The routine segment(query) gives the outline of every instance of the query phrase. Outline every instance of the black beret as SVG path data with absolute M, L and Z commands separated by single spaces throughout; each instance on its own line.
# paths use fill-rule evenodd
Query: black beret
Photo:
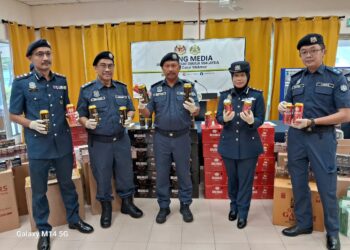
M 297 49 L 300 50 L 301 47 L 304 46 L 308 46 L 316 44 L 323 45 L 324 45 L 324 43 L 323 36 L 319 34 L 315 33 L 310 33 L 312 34 L 307 34 L 307 35 L 300 39 L 297 45 Z
M 37 40 L 30 44 L 27 49 L 26 56 L 27 57 L 31 56 L 34 50 L 40 47 L 46 47 L 51 48 L 51 46 L 47 40 L 43 39 L 38 39 L 40 40 Z
M 249 62 L 245 61 L 239 61 L 232 63 L 229 69 L 228 69 L 230 72 L 231 73 L 244 72 L 248 74 L 250 73 L 250 66 Z
M 109 51 L 102 51 L 104 52 L 100 52 L 95 58 L 93 62 L 93 66 L 96 66 L 101 59 L 108 59 L 113 61 L 114 64 L 114 58 L 113 54 Z
M 179 56 L 178 54 L 174 52 L 169 52 L 171 53 L 168 53 L 162 58 L 160 62 L 160 66 L 163 67 L 164 63 L 167 61 L 177 61 L 179 64 Z

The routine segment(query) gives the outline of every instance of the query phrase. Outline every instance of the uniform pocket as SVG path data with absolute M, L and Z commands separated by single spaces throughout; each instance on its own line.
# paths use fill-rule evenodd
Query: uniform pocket
M 317 86 L 315 88 L 315 92 L 319 94 L 330 95 L 333 93 L 333 88 L 329 87 Z
M 299 87 L 301 88 L 296 88 L 292 90 L 292 96 L 294 97 L 295 96 L 302 95 L 304 92 L 304 88 L 303 88 Z
M 126 106 L 127 104 L 127 97 L 125 98 L 116 98 L 116 102 L 118 106 Z

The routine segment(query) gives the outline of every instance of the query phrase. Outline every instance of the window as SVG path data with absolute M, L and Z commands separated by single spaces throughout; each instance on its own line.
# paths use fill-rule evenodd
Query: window
M 13 69 L 11 55 L 10 47 L 8 43 L 0 41 L 0 130 L 7 130 L 6 136 L 10 138 L 20 134 L 21 131 L 20 126 L 14 123 L 10 122 L 8 110 L 10 98 L 12 82 L 14 77 L 13 74 Z
M 350 37 L 340 37 L 338 41 L 338 47 L 337 51 L 335 67 L 349 67 L 350 65 Z

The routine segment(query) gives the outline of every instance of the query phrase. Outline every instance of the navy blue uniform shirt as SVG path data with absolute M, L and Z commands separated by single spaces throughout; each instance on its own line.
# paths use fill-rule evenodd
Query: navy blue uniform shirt
M 184 84 L 188 83 L 192 84 L 192 91 L 190 95 L 194 100 L 196 106 L 199 106 L 197 94 L 193 84 L 185 80 L 179 79 L 176 84 L 172 87 L 168 86 L 166 80 L 159 81 L 151 86 L 151 97 L 150 101 L 147 105 L 147 109 L 149 110 L 151 114 L 155 111 L 155 119 L 154 123 L 155 127 L 164 130 L 177 131 L 185 129 L 190 128 L 191 124 L 191 117 L 190 112 L 183 107 L 184 99 Z
M 39 73 L 34 70 L 32 72 L 16 78 L 13 82 L 12 87 L 9 112 L 16 115 L 20 115 L 24 113 L 25 117 L 30 120 L 36 120 L 40 119 L 40 110 L 49 110 L 50 122 L 49 133 L 46 135 L 41 134 L 34 130 L 24 127 L 25 139 L 28 149 L 28 155 L 29 159 L 51 159 L 61 157 L 73 151 L 70 130 L 65 116 L 66 110 L 66 105 L 70 103 L 68 95 L 68 91 L 66 77 L 56 73 L 51 72 L 49 82 Z
M 244 159 L 256 157 L 263 152 L 262 144 L 257 129 L 264 122 L 265 110 L 264 97 L 263 99 L 262 91 L 251 88 L 248 85 L 239 95 L 234 88 L 221 92 L 216 117 L 218 122 L 224 126 L 221 134 L 218 152 L 224 157 L 232 159 Z M 245 99 L 252 100 L 252 105 L 251 110 L 254 115 L 254 122 L 251 126 L 240 118 L 239 113 L 242 112 L 244 101 Z M 235 112 L 235 116 L 230 122 L 224 122 L 223 117 L 223 112 L 224 108 L 223 101 L 227 98 L 232 98 L 232 105 Z
M 96 105 L 97 111 L 99 115 L 100 119 L 96 129 L 92 130 L 88 129 L 89 133 L 97 135 L 112 136 L 121 133 L 124 129 L 120 122 L 120 118 L 119 107 L 126 106 L 128 111 L 135 111 L 133 104 L 129 95 L 125 84 L 118 81 L 113 80 L 111 86 L 109 87 L 104 86 L 99 79 L 98 79 L 86 84 L 81 87 L 80 94 L 78 102 L 77 109 L 79 116 L 89 118 L 89 112 L 88 107 L 91 105 Z

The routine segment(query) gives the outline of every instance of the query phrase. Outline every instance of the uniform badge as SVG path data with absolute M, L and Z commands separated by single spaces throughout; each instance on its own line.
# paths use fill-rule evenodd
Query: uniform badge
M 110 59 L 113 59 L 113 57 L 112 53 L 108 53 L 110 54 L 108 55 Z
M 36 83 L 34 82 L 30 82 L 29 85 L 29 91 L 36 91 L 37 90 Z
M 300 84 L 301 82 L 301 78 L 297 80 L 296 84 Z
M 158 87 L 157 88 L 157 92 L 162 92 L 162 87 L 160 86 Z
M 232 95 L 230 94 L 228 94 L 227 99 L 232 100 Z
M 93 91 L 93 93 L 94 97 L 98 98 L 100 95 L 99 91 L 97 90 Z
M 172 59 L 175 60 L 177 60 L 178 59 L 177 54 L 173 53 L 172 55 Z
M 310 37 L 310 43 L 316 43 L 317 41 L 317 37 L 313 36 L 314 37 Z
M 236 71 L 241 71 L 241 66 L 240 65 L 236 65 L 234 69 Z
M 342 92 L 346 92 L 348 90 L 348 86 L 346 84 L 342 84 L 340 87 L 340 89 Z
M 348 82 L 350 82 L 350 76 L 348 76 L 347 79 Z

